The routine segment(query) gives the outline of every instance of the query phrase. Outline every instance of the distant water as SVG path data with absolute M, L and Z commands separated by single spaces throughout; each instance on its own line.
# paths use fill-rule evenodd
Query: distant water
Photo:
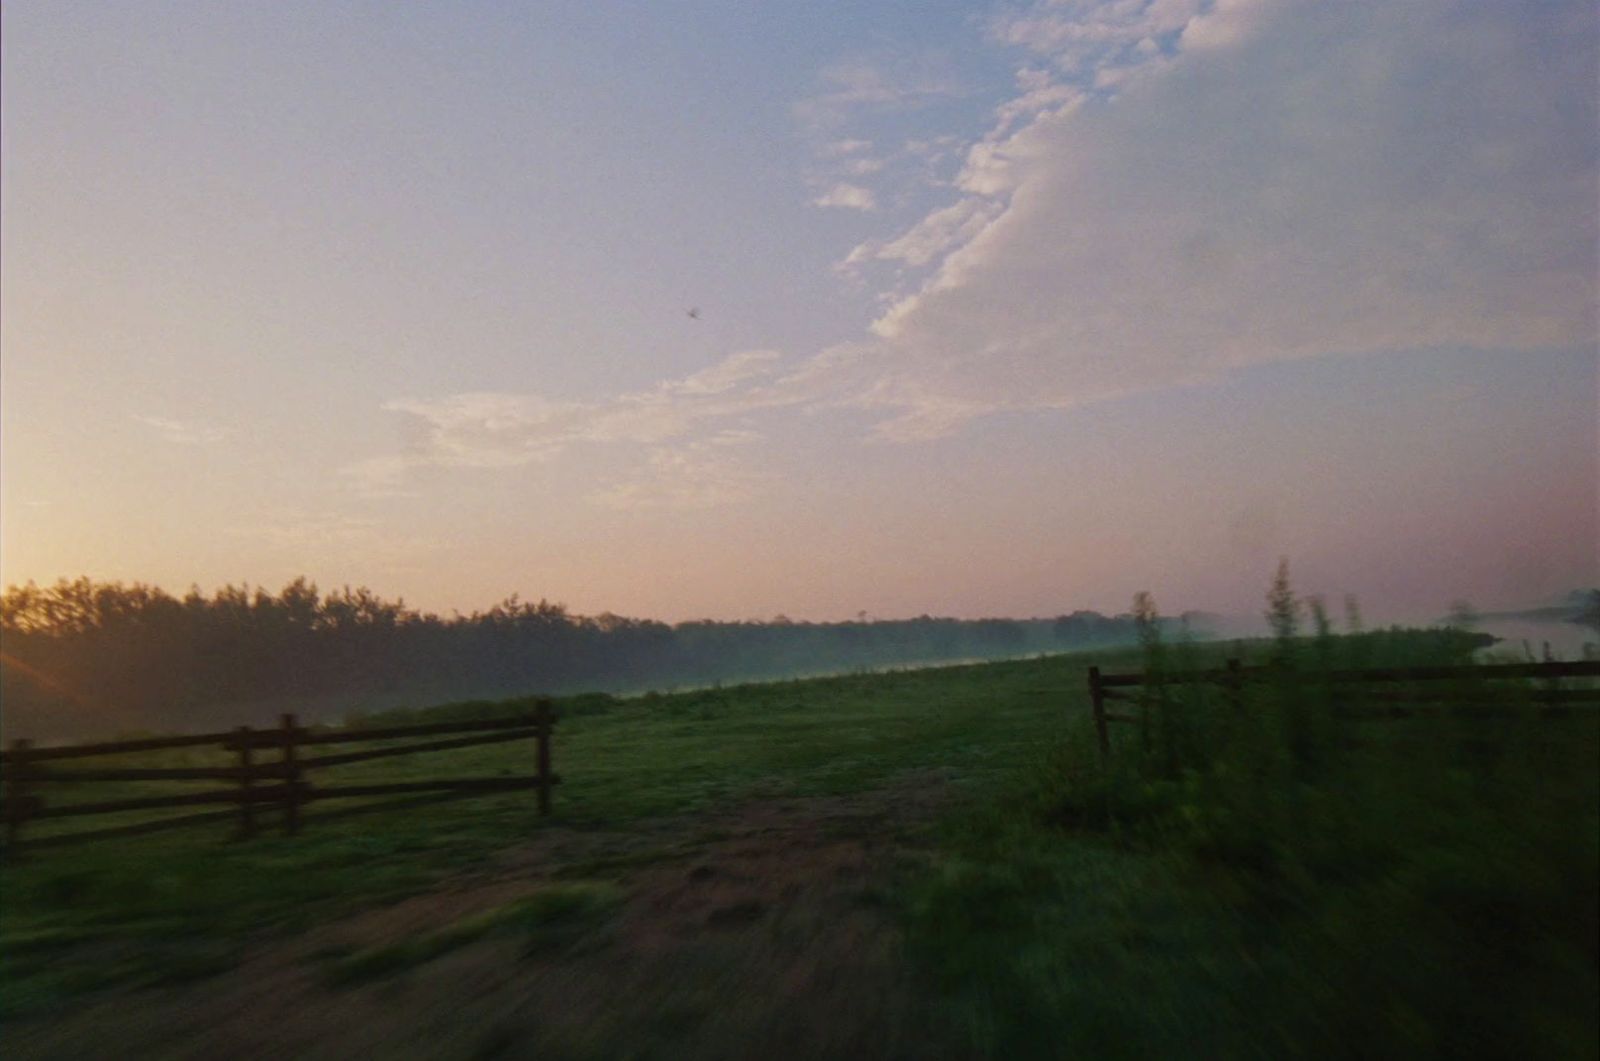
M 1545 644 L 1549 645 L 1550 651 L 1555 657 L 1564 660 L 1579 660 L 1584 658 L 1584 643 L 1600 646 L 1600 635 L 1593 630 L 1574 623 L 1525 619 L 1488 619 L 1476 624 L 1475 629 L 1503 639 L 1500 643 L 1482 652 L 1487 655 L 1503 656 L 1513 652 L 1520 658 L 1524 651 L 1524 642 L 1535 658 L 1542 658 Z

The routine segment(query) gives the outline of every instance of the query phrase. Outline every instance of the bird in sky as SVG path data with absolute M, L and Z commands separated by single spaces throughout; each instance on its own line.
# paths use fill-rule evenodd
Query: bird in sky
M 686 311 L 687 315 L 690 319 L 699 320 L 701 316 L 701 313 L 698 307 L 693 307 Z

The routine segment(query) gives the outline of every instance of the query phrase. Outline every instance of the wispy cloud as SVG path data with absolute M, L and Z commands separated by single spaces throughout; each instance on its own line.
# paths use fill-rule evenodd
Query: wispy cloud
M 941 69 L 938 60 L 929 55 L 909 55 L 887 61 L 859 58 L 838 62 L 823 69 L 819 75 L 820 91 L 794 105 L 793 113 L 803 126 L 819 133 L 838 128 L 860 111 L 897 111 L 921 106 L 931 101 L 961 95 L 966 89 Z M 835 153 L 846 154 L 862 149 L 858 138 L 844 137 L 829 141 Z
M 754 350 L 734 353 L 718 363 L 676 382 L 667 382 L 657 388 L 654 397 L 687 396 L 709 396 L 725 394 L 743 384 L 769 376 L 775 371 L 781 356 L 778 352 L 769 350 Z
M 1024 48 L 1047 59 L 1061 74 L 1087 86 L 1103 86 L 1109 80 L 1120 80 L 1114 72 L 1145 64 L 1175 50 L 1180 44 L 1240 31 L 1255 9 L 1271 6 L 1254 0 L 1223 0 L 1213 3 L 1202 0 L 1134 0 L 1109 4 L 1098 0 L 1058 0 L 1000 14 L 990 22 L 990 32 L 997 41 Z
M 835 158 L 843 156 L 855 155 L 872 149 L 873 141 L 862 139 L 842 139 L 827 142 L 817 147 L 817 155 L 828 158 Z
M 215 442 L 226 436 L 226 431 L 220 428 L 167 418 L 135 414 L 132 419 L 153 429 L 166 441 L 177 445 L 198 446 Z
M 578 444 L 625 443 L 641 449 L 642 473 L 595 494 L 596 503 L 622 506 L 726 503 L 750 491 L 749 468 L 722 459 L 713 437 L 777 410 L 867 409 L 880 417 L 871 437 L 904 444 L 948 434 L 975 418 L 1004 410 L 1053 409 L 1216 378 L 1238 367 L 1324 354 L 1466 346 L 1515 350 L 1592 343 L 1595 332 L 1596 99 L 1588 87 L 1597 62 L 1597 30 L 1584 4 L 1461 5 L 1444 0 L 1330 5 L 1299 0 L 1157 1 L 1108 5 L 1054 2 L 994 22 L 992 39 L 1027 52 L 1013 92 L 976 138 L 861 136 L 838 117 L 859 109 L 908 107 L 952 88 L 936 79 L 909 84 L 865 65 L 830 70 L 824 91 L 796 110 L 815 132 L 819 201 L 864 208 L 876 194 L 843 178 L 846 165 L 895 157 L 960 161 L 944 200 L 904 230 L 857 244 L 838 269 L 880 284 L 886 307 L 862 338 L 786 364 L 770 350 L 737 354 L 695 375 L 602 402 L 561 403 L 529 395 L 477 393 L 388 403 L 407 422 L 408 447 L 351 469 L 353 477 L 397 489 L 420 467 L 510 467 L 548 458 Z
M 1238 0 L 1210 4 L 1158 3 L 1050 3 L 996 22 L 993 35 L 1034 55 L 988 133 L 971 146 L 954 186 L 959 196 L 898 235 L 860 243 L 839 266 L 848 275 L 887 265 L 890 299 L 864 356 L 880 376 L 858 400 L 905 411 L 879 434 L 923 438 L 990 409 L 1059 407 L 1216 377 L 1239 366 L 1322 354 L 1462 345 L 1515 349 L 1593 343 L 1596 158 L 1596 26 L 1583 4 L 1461 6 L 1444 0 L 1329 5 L 1293 0 Z M 924 269 L 920 284 L 903 290 L 909 269 Z
M 409 492 L 413 473 L 424 468 L 509 468 L 549 459 L 576 444 L 629 444 L 652 447 L 656 453 L 676 453 L 667 444 L 690 438 L 721 446 L 758 437 L 728 424 L 757 410 L 801 404 L 808 391 L 782 382 L 777 351 L 740 351 L 699 372 L 603 402 L 555 402 L 535 395 L 493 392 L 471 392 L 434 399 L 401 398 L 384 403 L 383 409 L 403 416 L 406 445 L 400 453 L 378 456 L 347 466 L 343 472 L 359 491 L 370 496 Z
M 887 190 L 923 180 L 931 160 L 908 148 L 895 148 L 898 137 L 891 138 L 881 150 L 872 130 L 895 126 L 906 112 L 921 110 L 968 95 L 968 88 L 947 72 L 945 60 L 935 54 L 914 52 L 885 57 L 857 58 L 831 65 L 818 74 L 819 91 L 796 104 L 792 110 L 803 135 L 810 141 L 814 161 L 803 174 L 806 184 L 816 193 L 811 200 L 817 207 L 850 209 L 867 212 L 877 209 Z M 876 187 L 865 183 L 871 177 Z
M 590 494 L 591 503 L 613 509 L 670 509 L 681 510 L 719 507 L 749 500 L 757 494 L 765 480 L 749 467 L 728 455 L 727 446 L 740 444 L 742 440 L 726 433 L 712 438 L 674 447 L 654 447 L 649 452 L 644 466 L 636 475 Z
M 870 211 L 876 208 L 876 199 L 872 191 L 859 185 L 841 182 L 835 185 L 822 195 L 813 200 L 814 205 L 827 208 L 844 208 L 862 211 Z
M 982 197 L 972 196 L 932 212 L 897 237 L 885 240 L 870 240 L 858 245 L 838 264 L 841 271 L 850 272 L 870 261 L 900 262 L 913 267 L 921 267 L 937 260 L 953 248 L 967 243 L 999 214 L 1000 205 Z

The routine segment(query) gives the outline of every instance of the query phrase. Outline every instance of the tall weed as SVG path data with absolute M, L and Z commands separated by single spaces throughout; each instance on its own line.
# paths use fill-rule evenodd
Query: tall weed
M 1075 738 L 1056 749 L 1035 788 L 1041 821 L 1107 835 L 1138 849 L 1178 855 L 1208 895 L 1225 897 L 1294 959 L 1270 1026 L 1283 1029 L 1337 1028 L 1337 1053 L 1392 1055 L 1398 1052 L 1455 1056 L 1594 1055 L 1600 990 L 1597 903 L 1600 892 L 1600 727 L 1593 712 L 1558 720 L 1538 719 L 1527 685 L 1506 689 L 1472 676 L 1447 689 L 1449 706 L 1492 704 L 1500 714 L 1443 711 L 1407 718 L 1387 717 L 1394 700 L 1422 689 L 1335 683 L 1328 676 L 1337 669 L 1469 664 L 1483 641 L 1462 624 L 1433 631 L 1360 631 L 1354 602 L 1347 602 L 1351 631 L 1336 635 L 1321 600 L 1296 598 L 1284 563 L 1272 579 L 1265 614 L 1273 634 L 1260 671 L 1235 695 L 1222 683 L 1171 683 L 1159 678 L 1199 666 L 1194 646 L 1163 644 L 1153 599 L 1136 597 L 1148 682 L 1136 707 L 1141 724 L 1121 730 L 1103 762 L 1088 739 Z M 1312 636 L 1302 636 L 1302 618 L 1309 612 Z

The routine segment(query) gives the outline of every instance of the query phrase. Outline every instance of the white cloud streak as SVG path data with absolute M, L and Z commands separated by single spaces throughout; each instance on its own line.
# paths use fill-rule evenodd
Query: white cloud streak
M 820 146 L 817 150 L 819 155 L 830 158 L 857 154 L 869 150 L 873 147 L 872 141 L 861 139 L 843 139 L 829 142 Z
M 840 266 L 850 270 L 879 260 L 931 268 L 919 290 L 895 301 L 872 326 L 879 383 L 863 400 L 904 411 L 884 432 L 917 437 L 988 410 L 1069 406 L 1135 391 L 1207 380 L 1236 367 L 1315 355 L 1458 345 L 1514 349 L 1591 343 L 1595 339 L 1595 25 L 1584 5 L 1316 3 L 1305 0 L 1236 0 L 1200 10 L 1194 4 L 1051 4 L 999 26 L 998 35 L 1048 58 L 1065 80 L 1029 73 L 991 132 L 971 149 L 958 184 L 965 197 L 931 214 L 896 239 L 862 244 Z M 1117 69 L 1114 102 L 1093 89 Z
M 1029 53 L 1012 98 L 996 109 L 990 130 L 968 148 L 950 201 L 896 235 L 859 243 L 838 267 L 858 279 L 888 269 L 887 307 L 866 336 L 783 368 L 773 351 L 741 352 L 693 376 L 600 403 L 559 403 L 527 395 L 477 393 L 385 405 L 408 419 L 410 447 L 348 470 L 367 490 L 397 490 L 419 467 L 512 467 L 548 458 L 580 443 L 626 443 L 646 449 L 643 473 L 593 497 L 611 507 L 693 507 L 750 497 L 756 481 L 711 439 L 775 409 L 867 408 L 881 415 L 873 436 L 897 443 L 935 438 L 993 411 L 1058 408 L 1214 379 L 1237 368 L 1317 355 L 1461 346 L 1515 350 L 1593 344 L 1596 334 L 1597 32 L 1587 5 L 1293 0 L 1126 0 L 1097 4 L 1067 0 L 993 22 L 991 36 Z M 797 110 L 831 133 L 818 154 L 835 162 L 872 159 L 873 142 L 840 136 L 829 115 L 857 107 L 900 107 L 946 87 L 906 88 L 862 66 L 830 72 L 830 90 Z M 903 142 L 900 155 L 936 158 L 958 142 L 945 135 Z
M 815 162 L 804 175 L 805 182 L 815 193 L 810 202 L 819 208 L 842 208 L 871 213 L 886 199 L 886 188 L 921 177 L 929 161 L 907 149 L 878 149 L 876 141 L 859 135 L 874 126 L 893 125 L 909 111 L 919 110 L 966 95 L 967 90 L 943 72 L 943 62 L 932 54 L 907 54 L 880 60 L 859 58 L 826 67 L 819 75 L 820 91 L 793 106 L 794 117 L 811 142 Z M 868 187 L 865 182 L 870 177 L 878 187 Z
M 550 459 L 575 445 L 617 443 L 654 447 L 652 453 L 677 454 L 666 444 L 710 432 L 709 442 L 721 446 L 755 437 L 750 431 L 724 425 L 758 410 L 796 404 L 804 399 L 804 389 L 777 386 L 779 354 L 773 350 L 740 351 L 695 374 L 600 403 L 554 402 L 535 395 L 494 392 L 465 393 L 434 400 L 406 398 L 385 402 L 383 409 L 403 416 L 403 435 L 409 442 L 402 453 L 373 458 L 345 467 L 344 473 L 365 496 L 406 495 L 417 471 L 429 468 L 480 469 L 510 468 Z M 666 472 L 686 473 L 687 464 L 660 457 L 651 459 Z M 713 463 L 708 458 L 698 460 L 696 467 Z
M 914 267 L 922 267 L 941 258 L 946 252 L 968 242 L 993 220 L 999 211 L 999 205 L 976 196 L 965 198 L 950 206 L 935 210 L 899 236 L 888 240 L 871 240 L 858 245 L 840 264 L 841 271 L 849 271 L 869 261 L 898 261 Z
M 819 133 L 838 128 L 859 111 L 891 111 L 917 107 L 934 100 L 960 95 L 963 88 L 936 69 L 936 64 L 926 57 L 900 60 L 890 66 L 862 58 L 836 63 L 824 69 L 818 76 L 823 90 L 793 105 L 793 113 L 803 126 Z M 864 149 L 865 141 L 854 138 L 835 138 L 826 147 L 836 154 L 848 154 Z
M 844 208 L 862 211 L 872 211 L 877 207 L 876 199 L 872 191 L 860 185 L 841 182 L 836 184 L 824 194 L 813 200 L 814 205 L 826 208 Z
M 133 419 L 153 429 L 167 442 L 178 445 L 191 446 L 198 446 L 216 442 L 226 436 L 226 431 L 219 428 L 169 418 L 141 415 L 135 415 Z
M 637 475 L 590 494 L 588 500 L 593 504 L 614 509 L 654 509 L 687 510 L 720 507 L 747 501 L 757 495 L 764 483 L 763 477 L 728 454 L 728 446 L 743 444 L 744 439 L 731 433 L 722 433 L 712 438 L 674 447 L 654 447 L 649 450 L 645 465 Z

